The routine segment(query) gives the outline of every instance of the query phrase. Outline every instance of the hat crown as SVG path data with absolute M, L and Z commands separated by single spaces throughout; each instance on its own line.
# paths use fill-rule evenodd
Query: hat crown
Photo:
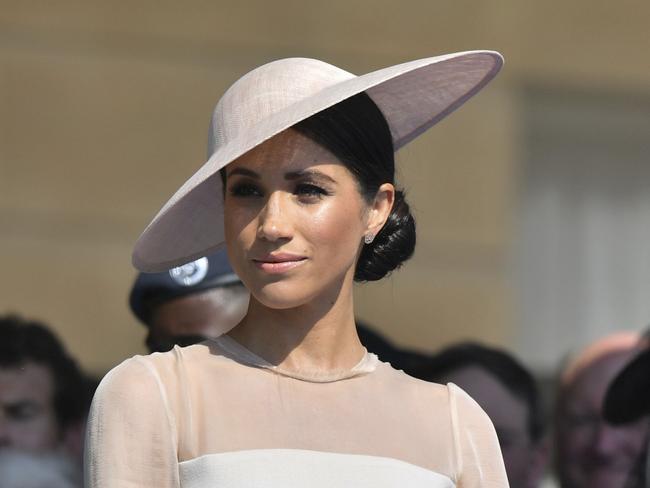
M 210 125 L 208 141 L 208 157 L 220 148 L 240 135 L 266 119 L 298 102 L 316 94 L 329 87 L 355 77 L 355 75 L 322 61 L 308 58 L 287 58 L 268 63 L 249 72 L 234 83 L 221 98 L 214 109 Z

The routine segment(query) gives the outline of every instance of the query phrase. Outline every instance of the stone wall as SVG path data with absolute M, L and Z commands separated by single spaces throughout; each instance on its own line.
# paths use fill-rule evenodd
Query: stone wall
M 100 372 L 142 349 L 143 332 L 127 309 L 126 297 L 135 273 L 130 264 L 130 249 L 138 234 L 168 196 L 204 161 L 207 126 L 212 107 L 224 89 L 246 71 L 271 59 L 290 56 L 318 57 L 358 74 L 402 61 L 454 51 L 487 48 L 503 52 L 507 63 L 501 76 L 478 97 L 399 154 L 399 179 L 406 188 L 420 228 L 416 257 L 390 279 L 358 288 L 358 314 L 401 344 L 432 350 L 455 339 L 471 337 L 511 347 L 516 329 L 511 274 L 513 212 L 517 211 L 517 164 L 520 157 L 521 89 L 531 83 L 599 89 L 648 91 L 650 75 L 647 65 L 649 2 L 518 2 L 421 1 L 239 2 L 86 2 L 69 0 L 36 2 L 0 1 L 0 253 L 0 312 L 11 311 L 50 322 L 89 369 Z

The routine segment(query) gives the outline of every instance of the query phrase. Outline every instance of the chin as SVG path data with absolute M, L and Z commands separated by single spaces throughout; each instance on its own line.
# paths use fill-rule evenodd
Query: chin
M 258 302 L 267 307 L 272 309 L 281 310 L 296 308 L 313 300 L 315 294 L 311 293 L 305 286 L 298 286 L 295 284 L 284 282 L 275 282 L 273 283 L 268 283 L 260 287 L 250 288 L 251 294 Z
M 300 271 L 283 275 L 265 275 L 258 272 L 249 273 L 241 277 L 253 297 L 261 304 L 271 309 L 282 310 L 297 308 L 315 301 L 325 301 L 333 304 L 339 294 L 346 275 L 350 273 L 350 268 L 346 268 L 343 273 L 331 273 L 331 269 L 311 270 L 307 272 Z
M 257 301 L 266 307 L 275 310 L 288 310 L 293 308 L 297 308 L 310 302 L 309 298 L 298 296 L 294 294 L 289 295 L 282 293 L 270 293 L 267 291 L 261 291 L 257 293 L 251 293 Z

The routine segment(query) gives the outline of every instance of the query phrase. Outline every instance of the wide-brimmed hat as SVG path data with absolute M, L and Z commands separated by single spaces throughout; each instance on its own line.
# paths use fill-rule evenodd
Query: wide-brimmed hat
M 140 236 L 135 246 L 132 258 L 135 267 L 144 272 L 159 272 L 211 253 L 223 245 L 223 199 L 219 169 L 275 135 L 319 112 L 362 92 L 366 92 L 380 109 L 388 123 L 396 151 L 455 110 L 488 83 L 499 71 L 503 63 L 502 55 L 493 51 L 468 51 L 412 61 L 358 76 L 319 60 L 300 58 L 281 59 L 261 66 L 246 74 L 231 86 L 219 101 L 213 113 L 209 137 L 209 159 L 167 202 Z

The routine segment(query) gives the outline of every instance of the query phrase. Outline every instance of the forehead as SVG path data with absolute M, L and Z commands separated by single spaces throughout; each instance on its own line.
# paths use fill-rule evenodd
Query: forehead
M 33 362 L 27 362 L 22 365 L 14 367 L 0 367 L 0 403 L 5 404 L 18 401 L 30 400 L 39 401 L 49 401 L 53 395 L 54 387 L 54 379 L 48 367 Z
M 598 359 L 591 364 L 584 367 L 582 371 L 578 374 L 568 389 L 568 394 L 570 402 L 579 402 L 591 404 L 600 407 L 607 389 L 613 379 L 635 354 L 634 350 L 613 353 Z
M 294 129 L 287 129 L 261 144 L 229 164 L 226 168 L 227 173 L 237 167 L 244 166 L 257 172 L 292 171 L 304 169 L 308 167 L 320 164 L 332 164 L 342 166 L 338 158 L 327 149 Z

